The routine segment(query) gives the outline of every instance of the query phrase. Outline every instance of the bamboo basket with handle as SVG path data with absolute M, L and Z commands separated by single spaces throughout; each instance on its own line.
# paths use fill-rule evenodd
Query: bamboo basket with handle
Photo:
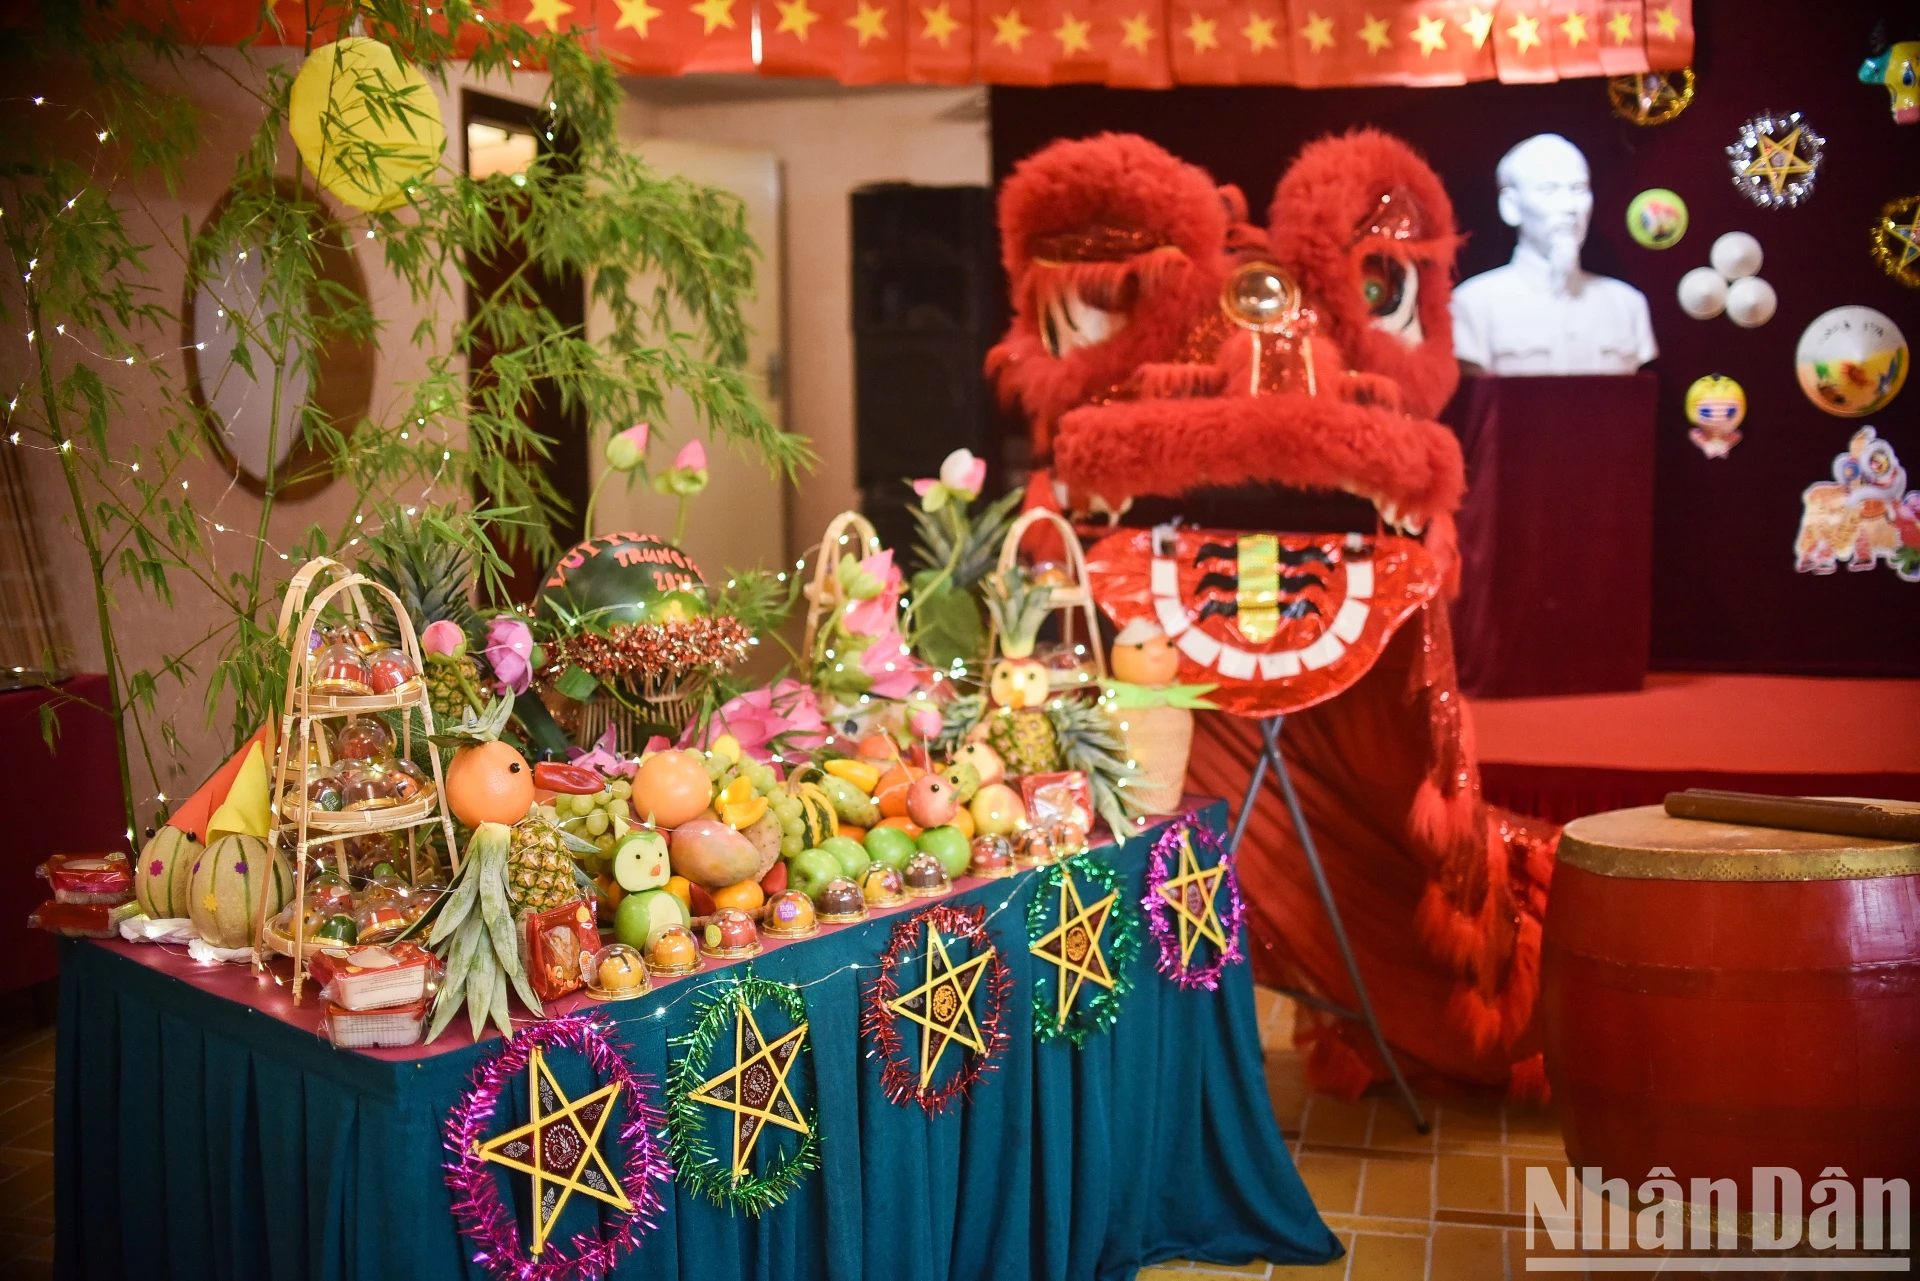
M 295 573 L 282 602 L 276 634 L 289 653 L 288 673 L 271 785 L 270 851 L 279 849 L 283 836 L 289 837 L 294 861 L 293 932 L 287 941 L 296 960 L 292 993 L 296 1004 L 301 1000 L 308 941 L 303 938 L 307 855 L 311 847 L 333 843 L 341 878 L 347 879 L 343 834 L 407 831 L 410 878 L 418 877 L 418 829 L 438 821 L 443 827 L 452 870 L 458 871 L 459 855 L 438 753 L 428 752 L 435 791 L 429 800 L 352 814 L 316 811 L 307 803 L 306 762 L 315 751 L 328 764 L 325 733 L 316 733 L 319 720 L 392 710 L 401 711 L 400 755 L 411 755 L 412 709 L 419 709 L 424 735 L 436 732 L 425 680 L 387 694 L 348 696 L 315 693 L 310 686 L 309 639 L 325 608 L 342 594 L 370 635 L 375 623 L 364 592 L 370 588 L 384 595 L 395 617 L 400 647 L 423 676 L 426 668 L 410 615 L 393 591 L 325 557 L 309 560 Z M 265 966 L 268 894 L 262 893 L 253 930 L 255 968 Z M 321 589 L 314 586 L 326 574 L 335 580 Z
M 1098 611 L 1089 585 L 1084 549 L 1075 529 L 1059 512 L 1037 507 L 1021 514 L 1009 528 L 1001 546 L 997 570 L 1003 574 L 1017 566 L 1020 545 L 1027 532 L 1037 524 L 1053 524 L 1063 543 L 1067 584 L 1052 587 L 1047 601 L 1050 611 L 1063 611 L 1062 643 L 1070 647 L 1076 644 L 1076 631 L 1084 630 L 1084 645 L 1098 682 L 1108 677 L 1104 647 L 1099 630 Z M 1000 635 L 989 611 L 987 676 L 1000 652 Z M 1079 627 L 1075 627 L 1075 611 L 1080 614 Z
M 863 514 L 849 509 L 839 514 L 829 523 L 814 554 L 815 562 L 811 577 L 804 591 L 808 604 L 801 653 L 806 656 L 808 675 L 822 658 L 814 652 L 816 644 L 821 638 L 820 629 L 838 603 L 837 563 L 842 554 L 851 554 L 860 560 L 883 549 L 873 526 Z

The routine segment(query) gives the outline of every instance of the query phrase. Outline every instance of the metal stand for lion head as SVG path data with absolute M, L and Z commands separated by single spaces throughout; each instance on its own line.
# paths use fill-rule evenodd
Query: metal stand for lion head
M 1281 740 L 1286 714 L 1256 718 L 1263 743 L 1227 847 L 1236 856 L 1261 788 L 1271 774 L 1285 802 L 1355 994 L 1355 1008 L 1349 1008 L 1312 993 L 1296 989 L 1280 989 L 1284 995 L 1324 1013 L 1365 1026 L 1419 1133 L 1426 1134 L 1430 1128 L 1380 1025 L 1281 749 Z M 1306 394 L 1315 395 L 1311 345 L 1312 317 L 1306 312 L 1298 287 L 1283 270 L 1266 262 L 1247 263 L 1231 275 L 1222 292 L 1221 306 L 1228 318 L 1251 334 L 1253 342 L 1252 394 L 1262 394 L 1260 354 L 1267 335 L 1297 341 Z

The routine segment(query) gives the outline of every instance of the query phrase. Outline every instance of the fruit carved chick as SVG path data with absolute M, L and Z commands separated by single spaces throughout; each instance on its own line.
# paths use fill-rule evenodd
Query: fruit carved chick
M 990 669 L 988 692 L 993 708 L 988 715 L 988 742 L 1003 760 L 1008 774 L 1019 775 L 1050 772 L 1058 768 L 1059 750 L 1055 729 L 1045 709 L 1050 694 L 1047 666 L 1033 656 L 1038 631 L 1050 611 L 1051 588 L 1034 584 L 1023 570 L 1016 568 L 996 573 L 987 580 L 985 598 L 997 631 L 1002 655 Z

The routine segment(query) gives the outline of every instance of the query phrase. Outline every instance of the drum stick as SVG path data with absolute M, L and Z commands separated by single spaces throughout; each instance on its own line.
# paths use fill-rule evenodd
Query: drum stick
M 1666 795 L 1664 809 L 1673 817 L 1897 841 L 1920 841 L 1920 808 L 1892 801 L 1882 803 L 1805 797 L 1791 797 L 1709 789 L 1690 789 Z

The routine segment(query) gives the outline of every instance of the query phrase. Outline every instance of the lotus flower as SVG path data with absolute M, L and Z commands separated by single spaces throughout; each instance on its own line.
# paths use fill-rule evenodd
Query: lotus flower
M 613 436 L 606 445 L 605 456 L 609 466 L 620 472 L 629 472 L 640 466 L 644 460 L 650 433 L 649 423 L 641 422 Z
M 590 751 L 569 745 L 567 752 L 570 763 L 593 768 L 609 778 L 618 775 L 631 776 L 637 772 L 639 763 L 637 759 L 621 757 L 618 753 L 616 729 L 610 724 Z M 648 750 L 657 750 L 669 745 L 664 738 L 656 736 L 648 745 Z
M 420 635 L 419 640 L 421 648 L 428 660 L 436 662 L 457 662 L 467 651 L 467 639 L 463 630 L 454 622 L 443 619 L 430 622 Z
M 860 654 L 858 664 L 861 671 L 870 678 L 871 684 L 866 692 L 873 698 L 902 699 L 930 682 L 931 669 L 908 654 L 896 628 L 890 627 L 874 639 Z
M 922 509 L 929 513 L 938 511 L 951 500 L 964 505 L 974 500 L 984 487 L 987 463 L 964 448 L 951 452 L 942 464 L 937 478 L 912 481 L 916 494 L 920 496 Z
M 501 614 L 489 623 L 485 655 L 496 677 L 498 693 L 517 695 L 526 693 L 531 686 L 534 643 L 530 627 L 523 619 L 511 614 Z

